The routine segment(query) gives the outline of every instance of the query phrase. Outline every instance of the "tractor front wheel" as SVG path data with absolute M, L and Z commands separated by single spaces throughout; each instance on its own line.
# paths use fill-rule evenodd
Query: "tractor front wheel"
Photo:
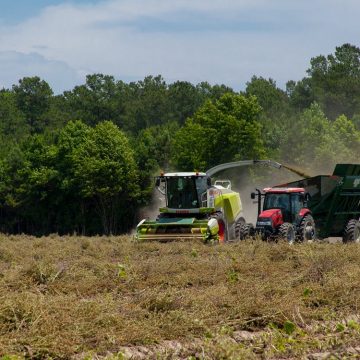
M 343 238 L 343 242 L 346 243 L 351 242 L 360 243 L 360 221 L 355 219 L 350 219 L 352 220 L 349 220 L 345 228 Z
M 290 223 L 284 223 L 280 226 L 279 231 L 279 237 L 284 239 L 288 241 L 289 244 L 293 244 L 295 241 L 296 237 L 295 230 L 294 226 Z
M 309 213 L 308 215 L 304 216 L 300 223 L 298 233 L 299 241 L 311 241 L 315 239 L 315 222 L 313 218 Z

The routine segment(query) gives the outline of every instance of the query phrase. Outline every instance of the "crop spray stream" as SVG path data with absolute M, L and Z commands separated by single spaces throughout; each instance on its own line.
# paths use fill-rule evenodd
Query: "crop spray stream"
M 282 167 L 298 175 L 303 178 L 309 178 L 312 176 L 308 174 L 303 171 L 287 165 L 282 164 Z

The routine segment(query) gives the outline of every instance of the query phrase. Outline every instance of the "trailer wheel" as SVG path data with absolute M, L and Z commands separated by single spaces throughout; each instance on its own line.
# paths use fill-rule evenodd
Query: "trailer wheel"
M 309 213 L 308 215 L 304 216 L 300 223 L 299 228 L 298 234 L 299 238 L 299 241 L 311 241 L 315 239 L 315 222 L 313 218 Z
M 351 242 L 360 243 L 360 221 L 359 221 L 355 219 L 350 219 L 352 220 L 349 220 L 345 228 L 343 238 L 343 242 L 346 243 Z
M 296 237 L 295 230 L 294 226 L 290 223 L 283 223 L 279 228 L 279 234 L 280 238 L 282 238 L 288 241 L 289 244 L 293 244 L 295 241 Z
M 237 241 L 241 240 L 241 228 L 244 224 L 245 226 L 245 220 L 244 218 L 241 218 L 236 222 L 235 227 L 235 241 Z
M 239 236 L 240 240 L 244 240 L 254 235 L 254 229 L 253 224 L 249 223 L 246 223 L 242 225 L 241 224 Z

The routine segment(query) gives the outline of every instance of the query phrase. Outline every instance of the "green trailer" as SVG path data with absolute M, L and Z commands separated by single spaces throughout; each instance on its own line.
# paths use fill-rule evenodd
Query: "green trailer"
M 296 181 L 282 185 L 280 186 L 304 188 L 308 195 L 307 206 L 310 210 L 315 221 L 316 233 L 317 238 L 338 237 L 342 237 L 344 242 L 348 242 L 353 241 L 360 242 L 360 164 L 337 164 L 332 175 L 321 175 Z

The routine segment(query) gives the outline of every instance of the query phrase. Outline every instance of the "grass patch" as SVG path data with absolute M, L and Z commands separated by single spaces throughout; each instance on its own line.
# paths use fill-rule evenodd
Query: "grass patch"
M 328 352 L 337 356 L 352 356 L 360 334 L 359 315 L 360 283 L 360 247 L 356 244 L 309 244 L 290 246 L 285 243 L 272 244 L 259 241 L 250 241 L 222 246 L 208 246 L 198 243 L 132 243 L 128 237 L 96 237 L 92 238 L 51 236 L 38 239 L 27 236 L 4 236 L 0 237 L 0 356 L 7 358 L 14 356 L 38 358 L 80 358 L 100 356 L 117 358 L 126 357 L 130 350 L 147 352 L 155 358 L 185 358 L 222 359 L 297 357 L 320 352 Z M 242 332 L 251 338 L 238 337 Z

